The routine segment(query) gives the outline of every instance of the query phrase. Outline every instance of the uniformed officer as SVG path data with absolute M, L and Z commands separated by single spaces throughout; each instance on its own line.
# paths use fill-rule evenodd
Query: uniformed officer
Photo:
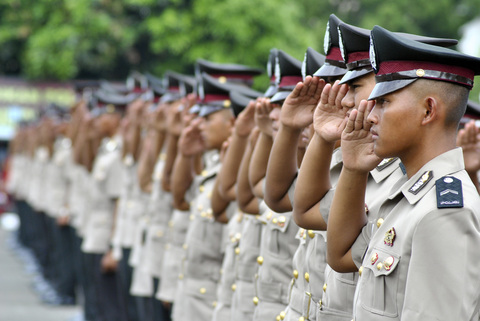
M 237 158 L 239 168 L 238 172 L 236 185 L 229 184 L 221 188 L 228 189 L 234 188 L 238 206 L 246 214 L 243 219 L 243 228 L 241 232 L 241 241 L 239 245 L 236 249 L 237 258 L 235 276 L 235 282 L 236 288 L 232 298 L 232 320 L 252 320 L 255 307 L 259 303 L 255 293 L 254 284 L 255 275 L 258 267 L 257 258 L 260 253 L 260 249 L 261 233 L 263 224 L 259 219 L 259 212 L 257 200 L 251 189 L 248 179 L 250 161 L 259 133 L 258 128 L 255 128 L 254 115 L 250 114 L 255 112 L 256 105 L 259 101 L 257 98 L 257 102 L 249 110 L 250 121 L 240 121 L 236 123 L 235 135 L 242 136 L 249 132 L 248 128 L 252 128 L 242 157 Z M 273 47 L 270 51 L 267 63 L 267 73 L 270 79 L 270 85 L 263 96 L 270 98 L 274 95 L 277 90 L 277 84 L 275 81 L 274 67 L 278 50 Z
M 216 175 L 220 167 L 219 151 L 224 141 L 228 138 L 233 121 L 233 115 L 226 85 L 235 73 L 238 80 L 233 82 L 238 84 L 251 83 L 253 76 L 260 74 L 261 70 L 249 67 L 229 64 L 223 65 L 215 64 L 217 71 L 213 77 L 204 72 L 196 76 L 199 81 L 198 92 L 201 104 L 199 118 L 193 121 L 182 135 L 184 140 L 179 143 L 181 153 L 175 165 L 173 191 L 174 205 L 177 209 L 188 208 L 186 191 L 190 190 L 194 200 L 190 209 L 190 217 L 191 221 L 187 232 L 184 249 L 184 263 L 180 274 L 182 280 L 176 294 L 173 318 L 179 320 L 184 319 L 210 320 L 212 316 L 224 250 L 223 233 L 224 225 L 214 221 L 210 201 Z M 205 168 L 194 182 L 191 175 L 194 164 L 194 156 L 202 154 L 205 149 Z M 238 91 L 252 91 L 243 85 L 236 85 Z M 200 61 L 197 65 L 197 71 L 201 69 L 204 63 Z M 227 212 L 230 218 L 234 208 L 229 208 Z
M 257 260 L 258 268 L 255 281 L 256 294 L 255 299 L 257 305 L 255 309 L 253 319 L 259 320 L 276 318 L 288 303 L 288 299 L 291 277 L 291 262 L 295 251 L 298 246 L 298 242 L 295 238 L 299 227 L 294 223 L 290 212 L 278 213 L 271 210 L 263 200 L 265 196 L 264 187 L 266 171 L 272 145 L 279 127 L 279 115 L 282 102 L 298 81 L 302 81 L 301 67 L 302 63 L 279 49 L 277 53 L 275 68 L 275 80 L 279 89 L 271 100 L 265 99 L 257 105 L 256 114 L 257 125 L 260 129 L 261 133 L 258 139 L 250 164 L 249 179 L 254 195 L 261 200 L 258 210 L 261 215 L 260 219 L 264 224 L 262 231 L 259 256 Z M 275 104 L 270 103 L 275 100 Z
M 121 115 L 134 96 L 120 96 L 103 92 L 97 92 L 97 98 L 102 106 L 97 108 L 92 112 L 96 117 L 93 121 L 93 130 L 101 139 L 101 143 L 98 149 L 92 149 L 96 154 L 93 164 L 91 174 L 86 184 L 89 195 L 89 205 L 87 214 L 84 219 L 85 225 L 82 250 L 89 255 L 89 263 L 93 279 L 93 284 L 97 294 L 96 301 L 100 317 L 106 320 L 115 319 L 121 320 L 126 317 L 121 311 L 115 272 L 117 268 L 117 263 L 110 248 L 110 242 L 113 231 L 113 224 L 116 211 L 116 202 L 120 196 L 122 183 L 121 178 L 121 142 L 119 134 Z
M 273 209 L 279 212 L 288 212 L 292 211 L 293 192 L 298 168 L 302 160 L 306 145 L 311 137 L 310 133 L 313 116 L 313 111 L 319 99 L 324 83 L 322 79 L 322 85 L 318 85 L 319 79 L 308 77 L 318 70 L 324 63 L 326 57 L 309 47 L 306 52 L 302 67 L 302 77 L 304 81 L 302 89 L 296 84 L 295 88 L 288 96 L 282 105 L 280 117 L 280 126 L 274 141 L 267 168 L 265 191 L 265 202 Z M 294 254 L 292 264 L 291 282 L 288 305 L 280 315 L 282 319 L 297 321 L 303 314 L 303 299 L 305 291 L 305 285 L 310 278 L 304 279 L 306 259 L 312 255 L 307 249 L 307 245 L 314 237 L 312 232 L 308 233 L 303 229 L 299 229 L 296 237 L 299 241 L 299 245 Z M 299 116 L 298 109 L 304 107 L 309 109 L 310 113 L 304 113 L 304 117 L 293 126 L 291 122 Z
M 250 97 L 240 94 L 239 91 L 246 93 L 242 88 L 225 86 L 221 85 L 229 92 L 230 107 L 235 118 L 234 130 L 232 134 L 223 146 L 226 150 L 222 159 L 222 165 L 219 174 L 217 175 L 214 188 L 212 192 L 211 203 L 212 210 L 216 221 L 227 225 L 224 231 L 224 257 L 221 269 L 221 276 L 217 290 L 217 301 L 212 320 L 230 320 L 232 313 L 232 302 L 234 294 L 237 290 L 237 285 L 235 279 L 239 250 L 238 248 L 241 241 L 244 222 L 244 213 L 240 211 L 236 202 L 235 186 L 242 155 L 243 155 L 248 139 L 249 134 L 254 125 L 253 117 L 254 117 L 255 98 L 264 95 L 262 93 L 251 90 Z M 229 211 L 226 211 L 229 206 L 234 210 L 233 218 L 227 215 Z M 245 112 L 242 111 L 248 105 Z
M 462 54 L 452 50 L 419 43 L 394 34 L 376 25 L 371 34 L 373 45 L 370 52 L 371 63 L 376 72 L 376 85 L 368 99 L 376 99 L 376 104 L 361 102 L 358 111 L 352 111 L 342 136 L 343 168 L 334 197 L 328 222 L 328 263 L 338 271 L 361 271 L 354 304 L 354 319 L 359 320 L 418 320 L 427 318 L 477 320 L 480 301 L 477 287 L 471 280 L 479 277 L 476 269 L 470 269 L 480 258 L 471 245 L 480 242 L 478 226 L 480 199 L 464 168 L 461 150 L 455 148 L 455 139 L 459 122 L 465 111 L 469 90 L 473 85 L 473 77 L 480 72 L 480 59 Z M 391 193 L 377 211 L 385 220 L 378 230 L 371 230 L 366 215 L 364 194 L 368 171 L 379 163 L 380 157 L 399 157 L 404 165 L 408 179 L 392 186 Z M 461 295 L 440 297 L 432 293 L 449 293 L 452 289 Z M 465 245 L 460 252 L 455 246 L 460 238 Z M 438 282 L 438 275 L 449 282 Z M 360 155 L 363 160 L 361 164 L 355 161 Z M 358 142 L 367 142 L 360 149 Z M 365 252 L 365 240 L 369 246 Z

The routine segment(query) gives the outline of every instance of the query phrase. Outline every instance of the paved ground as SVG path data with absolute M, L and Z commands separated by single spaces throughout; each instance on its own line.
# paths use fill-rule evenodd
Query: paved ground
M 80 311 L 78 306 L 63 307 L 51 306 L 42 303 L 37 295 L 32 288 L 32 275 L 27 273 L 20 259 L 14 255 L 8 245 L 8 241 L 11 232 L 4 231 L 0 225 L 0 321 L 68 321 Z

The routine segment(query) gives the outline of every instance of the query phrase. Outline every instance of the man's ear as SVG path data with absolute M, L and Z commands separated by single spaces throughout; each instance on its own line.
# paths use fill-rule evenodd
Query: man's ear
M 429 124 L 438 118 L 439 110 L 439 102 L 437 98 L 433 96 L 428 96 L 424 99 L 423 104 L 424 112 L 424 116 L 422 120 L 422 125 L 426 125 Z

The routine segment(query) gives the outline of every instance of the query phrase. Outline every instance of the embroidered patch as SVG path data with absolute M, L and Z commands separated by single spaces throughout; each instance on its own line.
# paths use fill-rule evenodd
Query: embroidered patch
M 463 207 L 463 202 L 462 181 L 454 177 L 449 176 L 445 176 L 437 180 L 435 184 L 436 184 L 437 208 L 459 208 Z
M 396 157 L 394 158 L 389 158 L 383 159 L 380 163 L 376 168 L 379 171 L 381 171 L 389 166 L 393 163 L 394 163 L 397 158 Z
M 433 177 L 433 171 L 426 171 L 415 183 L 408 191 L 416 195 L 423 187 L 427 185 L 427 184 Z

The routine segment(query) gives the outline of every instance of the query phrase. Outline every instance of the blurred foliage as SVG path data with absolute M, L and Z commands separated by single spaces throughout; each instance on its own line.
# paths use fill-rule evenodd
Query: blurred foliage
M 459 38 L 459 28 L 479 14 L 479 0 L 409 0 L 395 1 L 373 0 L 222 0 L 3 0 L 0 5 L 0 74 L 17 74 L 33 79 L 52 79 L 93 78 L 122 79 L 132 70 L 147 71 L 159 75 L 168 69 L 191 73 L 195 59 L 199 57 L 219 62 L 232 62 L 264 67 L 270 48 L 276 47 L 301 60 L 308 45 L 322 52 L 326 22 L 330 14 L 334 13 L 346 22 L 367 28 L 377 24 L 392 30 L 434 36 Z

